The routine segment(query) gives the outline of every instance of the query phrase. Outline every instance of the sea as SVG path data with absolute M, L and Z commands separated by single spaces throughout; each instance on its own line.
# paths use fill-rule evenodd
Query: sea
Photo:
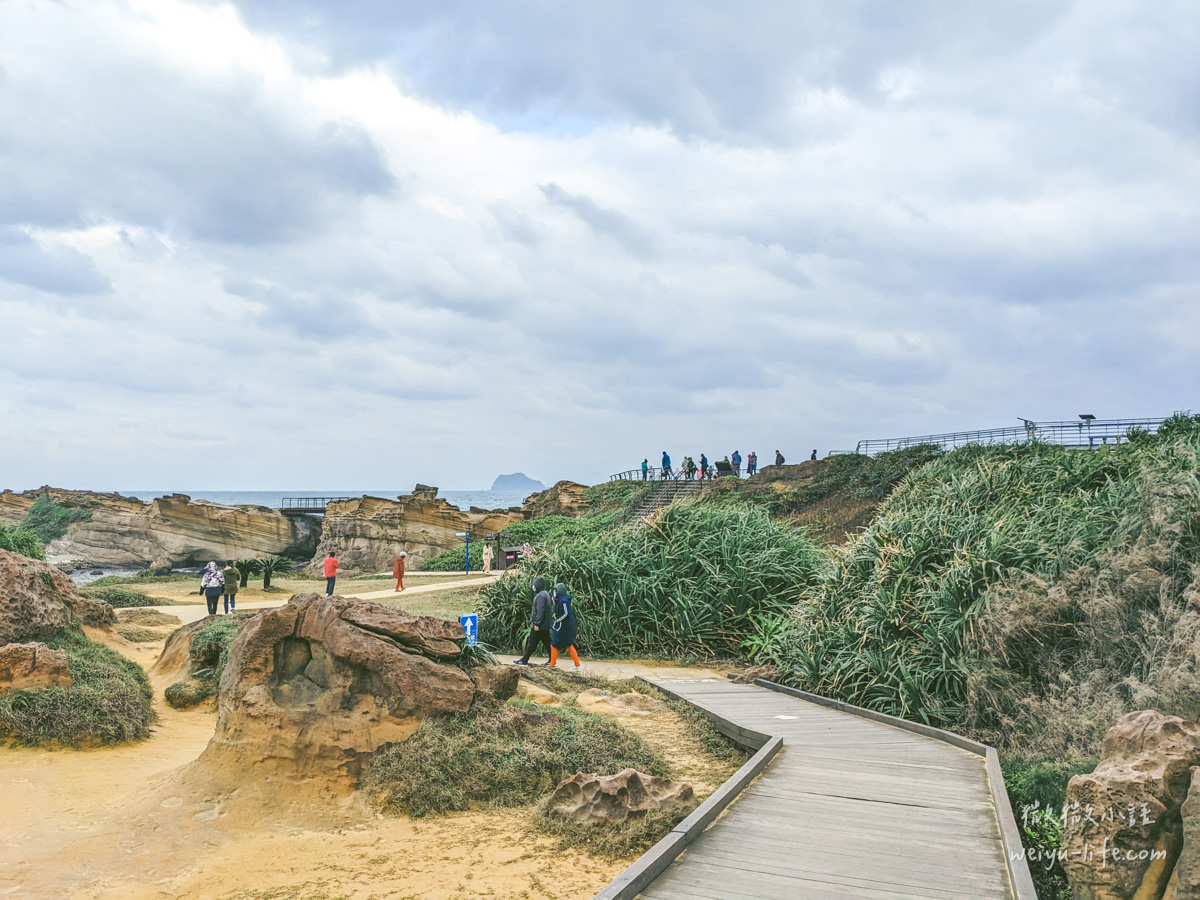
M 229 491 L 181 490 L 174 491 L 152 490 L 118 491 L 122 495 L 148 501 L 174 493 L 184 494 L 195 500 L 204 500 L 229 505 L 256 505 L 277 508 L 281 506 L 283 498 L 326 497 L 348 497 L 355 498 L 367 495 L 389 499 L 410 495 L 412 490 L 389 489 L 371 490 L 357 490 Z M 465 511 L 473 506 L 486 509 L 503 509 L 521 505 L 533 491 L 439 491 L 438 496 L 454 506 Z

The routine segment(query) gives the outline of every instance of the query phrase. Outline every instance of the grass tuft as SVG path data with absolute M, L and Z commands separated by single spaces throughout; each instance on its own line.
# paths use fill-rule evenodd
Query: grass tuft
M 78 747 L 140 740 L 148 736 L 154 718 L 149 680 L 141 667 L 104 646 L 91 641 L 75 626 L 60 631 L 44 641 L 48 646 L 65 651 L 74 684 L 68 688 L 57 687 L 28 691 L 10 691 L 0 694 L 0 734 L 22 744 Z

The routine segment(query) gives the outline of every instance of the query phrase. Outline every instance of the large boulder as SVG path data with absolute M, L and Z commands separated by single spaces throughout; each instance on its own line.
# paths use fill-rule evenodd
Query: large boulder
M 0 647 L 0 693 L 9 690 L 33 690 L 51 687 L 70 687 L 73 682 L 65 652 L 51 648 L 40 642 L 12 643 Z
M 1156 898 L 1161 897 L 1180 853 L 1183 838 L 1179 815 L 1192 781 L 1192 767 L 1200 764 L 1200 726 L 1149 709 L 1124 715 L 1105 735 L 1101 749 L 1101 760 L 1093 773 L 1073 777 L 1068 785 L 1061 846 L 1063 861 L 1076 900 L 1116 900 L 1120 898 Z
M 546 803 L 547 814 L 583 824 L 598 825 L 617 825 L 657 809 L 680 813 L 688 811 L 692 805 L 693 789 L 689 783 L 675 783 L 669 779 L 650 776 L 630 768 L 611 776 L 578 773 L 558 786 Z
M 1182 845 L 1178 859 L 1164 895 L 1164 900 L 1200 900 L 1200 768 L 1193 768 L 1191 783 L 1187 798 L 1180 808 Z
M 368 601 L 306 594 L 293 596 L 287 605 L 251 616 L 234 641 L 220 681 L 216 732 L 198 763 L 240 771 L 253 770 L 252 778 L 316 779 L 352 788 L 368 756 L 385 743 L 406 740 L 428 716 L 468 711 L 482 692 L 456 661 L 464 631 L 458 623 L 409 614 Z
M 70 578 L 51 565 L 8 551 L 0 550 L 0 645 L 44 638 L 77 621 L 87 625 L 105 627 L 115 623 L 115 612 L 111 606 L 100 601 L 81 596 Z
M 521 507 L 528 518 L 539 518 L 550 515 L 561 515 L 575 517 L 581 516 L 591 508 L 592 504 L 587 485 L 565 480 L 558 482 L 550 488 L 529 496 Z

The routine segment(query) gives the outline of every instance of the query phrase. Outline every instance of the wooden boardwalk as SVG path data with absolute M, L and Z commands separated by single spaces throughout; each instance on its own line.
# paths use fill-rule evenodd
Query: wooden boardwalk
M 661 874 L 639 895 L 647 900 L 748 900 L 752 898 L 972 898 L 1012 898 L 1018 896 L 1010 879 L 997 810 L 992 798 L 985 758 L 939 740 L 761 687 L 713 680 L 653 682 L 659 687 L 741 727 L 782 738 L 783 748 L 754 783 Z

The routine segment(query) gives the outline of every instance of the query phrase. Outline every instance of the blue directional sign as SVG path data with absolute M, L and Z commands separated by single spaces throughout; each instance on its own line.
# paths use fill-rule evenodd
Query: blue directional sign
M 460 615 L 460 622 L 466 633 L 466 645 L 473 646 L 477 644 L 478 615 L 475 614 Z

